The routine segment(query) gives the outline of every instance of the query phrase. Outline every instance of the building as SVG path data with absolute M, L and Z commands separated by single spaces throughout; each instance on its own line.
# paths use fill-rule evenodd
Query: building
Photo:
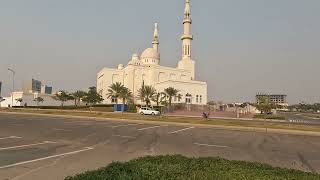
M 23 89 L 22 91 L 18 91 L 11 93 L 9 97 L 3 97 L 3 98 L 0 103 L 0 107 L 24 106 L 39 106 L 37 105 L 44 106 L 60 106 L 61 102 L 57 101 L 53 99 L 54 95 L 52 93 L 52 87 L 47 86 L 42 83 L 42 82 L 38 80 L 33 79 L 30 81 L 24 81 L 23 84 Z M 38 104 L 35 100 L 37 97 L 41 97 L 44 101 Z M 74 101 L 68 101 L 64 103 L 66 104 L 64 105 L 74 105 Z
M 2 96 L 1 97 L 2 94 L 2 82 L 0 80 L 0 99 Z
M 23 84 L 23 92 L 28 93 L 36 93 L 36 92 L 40 93 L 41 91 L 41 85 L 42 85 L 41 81 L 33 79 L 31 81 L 27 80 L 29 81 L 24 81 Z
M 159 31 L 157 22 L 155 25 L 152 44 L 152 47 L 144 50 L 141 55 L 133 54 L 127 65 L 119 64 L 117 68 L 112 68 L 104 67 L 97 75 L 97 91 L 105 98 L 104 103 L 108 104 L 112 103 L 112 100 L 107 98 L 107 91 L 110 85 L 117 82 L 121 83 L 132 91 L 135 103 L 141 103 L 137 98 L 138 90 L 144 85 L 151 85 L 159 92 L 163 92 L 165 88 L 172 87 L 177 88 L 182 96 L 182 99 L 178 98 L 173 98 L 173 103 L 180 103 L 197 104 L 202 105 L 207 103 L 207 83 L 195 80 L 195 62 L 192 58 L 192 48 L 191 43 L 193 39 L 193 35 L 191 33 L 191 23 L 192 25 L 191 15 L 190 0 L 186 0 L 184 13 L 183 26 L 184 31 L 181 37 L 182 43 L 182 55 L 181 60 L 179 60 L 176 67 L 166 67 L 160 65 L 159 36 Z
M 31 81 L 27 80 L 29 81 L 24 81 L 23 84 L 23 92 L 26 93 L 35 93 L 48 94 L 52 94 L 52 87 L 50 87 L 44 84 L 40 81 L 39 80 L 31 79 Z
M 288 104 L 287 99 L 287 95 L 281 94 L 272 94 L 260 93 L 256 95 L 256 103 L 259 104 L 260 104 L 261 97 L 262 98 L 267 98 L 269 102 L 274 104 L 282 106 L 286 106 L 287 108 Z
M 52 94 L 52 87 L 50 87 L 46 85 L 41 85 L 41 94 Z

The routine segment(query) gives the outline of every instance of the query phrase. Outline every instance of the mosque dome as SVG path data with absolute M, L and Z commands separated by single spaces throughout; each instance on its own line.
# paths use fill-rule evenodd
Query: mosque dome
M 118 66 L 118 70 L 120 70 L 124 69 L 124 65 L 123 64 L 119 64 Z
M 132 59 L 130 60 L 134 61 L 138 61 L 139 59 L 139 55 L 135 53 L 132 55 Z
M 146 51 L 145 49 L 141 55 L 141 61 L 144 63 L 142 64 L 149 65 L 158 65 L 160 61 L 160 55 L 158 51 L 156 49 L 152 48 L 147 48 Z
M 160 58 L 160 54 L 153 48 L 149 48 L 145 49 L 141 55 L 141 59 L 145 59 L 147 58 L 151 59 L 155 59 L 159 60 Z
M 134 53 L 132 56 L 132 57 L 128 64 L 131 65 L 141 65 L 141 62 L 138 54 Z

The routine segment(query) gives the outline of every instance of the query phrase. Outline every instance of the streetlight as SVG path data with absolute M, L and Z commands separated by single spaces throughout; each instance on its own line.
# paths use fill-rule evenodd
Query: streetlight
M 12 100 L 11 107 L 13 107 L 13 100 L 14 86 L 15 72 L 13 69 L 9 68 L 8 67 L 8 71 L 9 71 L 13 74 L 12 83 L 12 93 L 11 97 L 12 95 Z

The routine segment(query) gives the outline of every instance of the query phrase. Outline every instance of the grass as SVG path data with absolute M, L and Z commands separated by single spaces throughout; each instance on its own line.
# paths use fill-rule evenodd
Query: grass
M 277 115 L 268 115 L 262 114 L 261 114 L 254 115 L 254 118 L 259 119 L 271 119 L 282 120 L 286 120 L 286 117 L 285 116 Z
M 102 112 L 98 112 L 96 111 L 92 112 L 68 110 L 48 110 L 26 109 L 11 109 L 8 108 L 4 109 L 0 109 L 0 111 L 13 112 L 33 113 L 42 114 L 64 115 L 79 116 L 88 117 L 107 118 L 133 120 L 157 121 L 164 122 L 187 123 L 192 124 L 213 125 L 228 126 L 244 127 L 257 128 L 268 128 L 279 129 L 292 130 L 313 131 L 320 132 L 320 126 L 312 126 L 297 124 L 292 124 L 273 122 L 265 122 L 261 120 L 249 121 L 237 120 L 233 119 L 231 120 L 225 119 L 221 119 L 205 120 L 201 118 L 185 117 L 181 117 L 151 116 L 143 116 L 139 114 L 133 113 L 124 113 Z
M 233 161 L 217 158 L 189 158 L 178 155 L 174 155 L 172 156 L 167 156 L 145 157 L 122 163 L 118 162 L 115 162 L 106 167 L 93 171 L 86 172 L 75 176 L 65 178 L 65 180 L 235 180 L 239 179 L 248 180 L 320 180 L 320 174 L 302 172 L 302 171 L 280 168 L 276 168 L 265 164 L 239 161 Z

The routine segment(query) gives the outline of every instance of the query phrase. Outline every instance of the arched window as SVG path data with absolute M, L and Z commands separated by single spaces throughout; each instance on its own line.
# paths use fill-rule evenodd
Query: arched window
M 187 92 L 185 100 L 186 104 L 191 104 L 192 102 L 192 95 L 188 93 Z
M 200 103 L 202 103 L 202 95 L 200 95 Z
M 199 95 L 196 95 L 196 103 L 199 103 Z

